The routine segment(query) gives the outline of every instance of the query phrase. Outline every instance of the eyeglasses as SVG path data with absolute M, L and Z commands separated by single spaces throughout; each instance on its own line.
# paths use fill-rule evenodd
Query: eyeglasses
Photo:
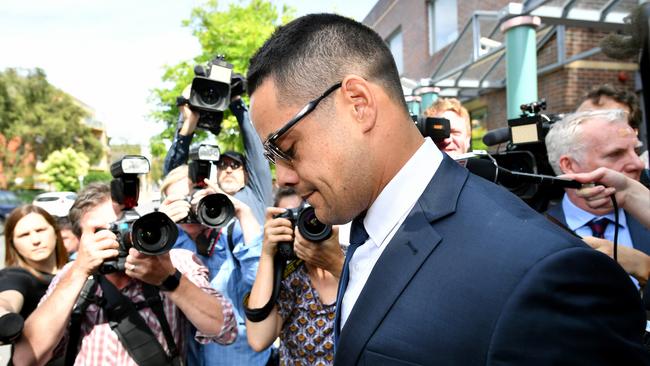
M 291 164 L 292 159 L 288 154 L 280 149 L 275 143 L 292 127 L 314 110 L 321 101 L 341 86 L 341 82 L 338 82 L 329 88 L 319 97 L 311 101 L 306 105 L 290 120 L 282 127 L 275 132 L 269 137 L 268 137 L 264 143 L 265 156 L 271 163 L 276 164 L 276 158 Z
M 228 161 L 223 160 L 219 160 L 216 165 L 219 170 L 224 170 L 228 168 L 229 167 L 233 170 L 239 169 L 242 165 L 240 162 L 232 160 Z

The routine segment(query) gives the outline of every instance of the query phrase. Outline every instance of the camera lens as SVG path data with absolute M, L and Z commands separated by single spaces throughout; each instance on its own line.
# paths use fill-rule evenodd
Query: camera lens
M 166 253 L 171 249 L 177 238 L 178 234 L 178 230 L 174 222 L 166 215 L 160 212 L 153 212 L 139 218 L 134 222 L 132 232 L 133 246 L 139 251 L 145 254 L 152 255 L 158 255 Z
M 330 237 L 332 233 L 332 229 L 330 225 L 327 225 L 319 221 L 315 214 L 313 207 L 305 207 L 300 213 L 297 225 L 300 232 L 306 239 L 315 242 L 319 242 L 325 240 Z
M 220 97 L 219 93 L 213 88 L 212 87 L 208 87 L 200 92 L 200 97 L 203 103 L 206 104 L 210 105 L 215 104 L 219 101 Z
M 200 223 L 204 225 L 216 228 L 220 228 L 226 225 L 234 216 L 235 212 L 233 204 L 228 198 L 228 197 L 222 194 L 212 194 L 205 197 L 199 201 L 196 214 Z

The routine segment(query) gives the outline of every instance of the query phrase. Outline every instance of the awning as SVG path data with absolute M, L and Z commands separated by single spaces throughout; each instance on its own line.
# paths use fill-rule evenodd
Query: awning
M 537 31 L 537 50 L 543 47 L 553 36 L 557 36 L 556 49 L 557 61 L 547 65 L 538 65 L 538 73 L 542 74 L 571 62 L 589 57 L 600 52 L 599 46 L 568 58 L 565 51 L 564 33 L 566 26 L 575 27 L 585 27 L 609 31 L 624 29 L 624 19 L 638 4 L 637 0 L 529 0 L 522 4 L 511 3 L 500 11 L 475 11 L 472 15 L 454 43 L 450 45 L 431 77 L 432 84 L 441 88 L 440 96 L 453 96 L 464 100 L 472 98 L 487 90 L 505 88 L 505 36 L 499 28 L 502 21 L 516 15 L 532 15 L 541 17 L 542 25 Z

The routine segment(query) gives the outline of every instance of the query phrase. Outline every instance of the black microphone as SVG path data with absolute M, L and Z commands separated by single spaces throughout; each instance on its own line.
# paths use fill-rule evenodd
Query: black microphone
M 457 160 L 460 164 L 464 166 L 472 173 L 492 182 L 508 187 L 515 187 L 523 183 L 533 183 L 564 188 L 569 188 L 580 189 L 583 185 L 577 181 L 559 178 L 553 176 L 514 172 L 498 166 L 494 161 L 483 159 L 473 158 Z
M 503 143 L 508 141 L 511 139 L 510 128 L 508 127 L 502 127 L 487 132 L 482 139 L 485 145 L 491 146 Z

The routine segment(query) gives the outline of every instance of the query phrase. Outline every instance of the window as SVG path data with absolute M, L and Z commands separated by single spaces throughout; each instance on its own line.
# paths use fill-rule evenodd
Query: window
M 427 3 L 429 32 L 429 52 L 432 56 L 436 52 L 455 40 L 458 36 L 457 0 L 432 0 Z
M 397 29 L 387 40 L 388 45 L 393 56 L 397 67 L 398 72 L 401 76 L 403 73 L 403 42 L 401 29 Z

